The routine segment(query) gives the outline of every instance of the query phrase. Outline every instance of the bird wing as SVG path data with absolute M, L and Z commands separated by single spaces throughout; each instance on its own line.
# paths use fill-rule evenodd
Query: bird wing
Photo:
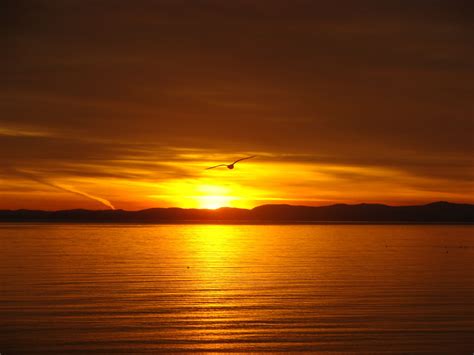
M 223 166 L 227 166 L 227 164 L 220 164 L 218 165 L 206 168 L 205 170 L 207 170 Z
M 237 160 L 232 164 L 234 164 L 240 161 L 253 158 L 257 156 L 254 155 L 253 156 L 245 157 Z

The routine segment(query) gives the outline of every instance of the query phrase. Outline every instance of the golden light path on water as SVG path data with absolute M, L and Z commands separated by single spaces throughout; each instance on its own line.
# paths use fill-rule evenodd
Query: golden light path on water
M 0 337 L 2 353 L 92 351 L 107 353 L 127 352 L 220 351 L 232 352 L 285 351 L 321 351 L 379 353 L 389 352 L 402 353 L 424 352 L 459 353 L 471 351 L 474 332 L 474 283 L 472 226 L 320 225 L 293 226 L 169 225 L 16 225 L 2 224 L 0 228 L 0 240 L 2 244 L 0 310 L 2 314 Z

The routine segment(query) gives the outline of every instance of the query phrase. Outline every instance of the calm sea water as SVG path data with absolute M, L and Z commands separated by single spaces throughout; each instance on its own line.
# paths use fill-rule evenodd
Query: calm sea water
M 274 226 L 168 225 L 150 225 L 0 224 L 0 273 L 1 279 L 0 310 L 0 354 L 5 355 L 29 352 L 60 353 L 78 352 L 120 353 L 201 351 L 246 352 L 275 352 L 320 351 L 374 353 L 422 353 L 471 354 L 474 350 L 474 226 L 334 225 Z

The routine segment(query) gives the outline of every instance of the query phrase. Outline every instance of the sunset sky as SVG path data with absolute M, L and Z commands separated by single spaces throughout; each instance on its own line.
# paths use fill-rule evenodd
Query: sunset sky
M 210 208 L 229 206 L 249 208 L 266 203 L 313 205 L 352 203 L 421 204 L 440 200 L 474 203 L 473 163 L 474 2 L 457 0 L 366 1 L 236 0 L 101 1 L 7 0 L 1 4 L 0 157 L 0 209 L 120 208 L 129 210 L 168 206 Z M 235 170 L 204 168 L 249 155 L 258 157 L 237 164 Z

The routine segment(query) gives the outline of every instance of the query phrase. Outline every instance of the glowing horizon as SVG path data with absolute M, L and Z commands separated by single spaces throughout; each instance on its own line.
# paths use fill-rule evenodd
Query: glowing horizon
M 182 169 L 183 177 L 175 176 L 155 182 L 148 177 L 149 170 L 134 170 L 135 174 L 144 176 L 140 179 L 121 178 L 119 170 L 115 178 L 63 178 L 35 175 L 32 171 L 18 175 L 18 180 L 27 191 L 25 195 L 34 200 L 35 195 L 42 203 L 33 207 L 39 209 L 63 209 L 80 208 L 99 209 L 102 204 L 128 210 L 134 210 L 155 207 L 170 207 L 214 209 L 225 207 L 252 208 L 262 204 L 279 203 L 316 206 L 337 203 L 382 203 L 394 205 L 422 204 L 442 200 L 454 202 L 472 202 L 465 194 L 449 192 L 442 193 L 410 188 L 410 185 L 425 186 L 429 181 L 392 168 L 360 167 L 310 163 L 296 163 L 273 161 L 274 157 L 264 155 L 238 166 L 233 170 L 224 169 L 203 170 L 210 162 L 203 160 L 203 155 L 197 152 L 191 156 L 187 155 L 187 163 L 169 161 L 162 164 L 172 170 L 178 168 Z M 11 194 L 14 199 L 9 199 L 8 193 L 0 203 L 0 208 L 18 209 L 26 207 L 20 193 Z M 127 171 L 122 173 L 126 177 L 131 171 Z M 371 189 L 363 189 L 369 185 Z M 68 186 L 63 188 L 57 186 Z

